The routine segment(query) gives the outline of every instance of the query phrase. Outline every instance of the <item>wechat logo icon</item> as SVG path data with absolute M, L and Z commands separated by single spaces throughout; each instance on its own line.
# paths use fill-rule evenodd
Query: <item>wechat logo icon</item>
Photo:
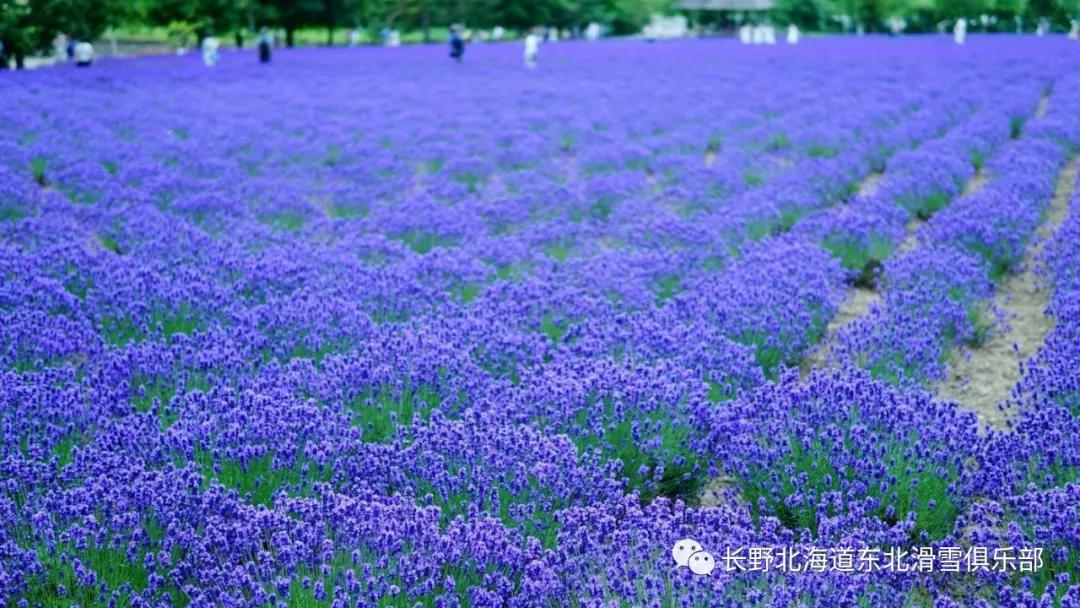
M 715 560 L 711 554 L 703 550 L 701 545 L 697 541 L 688 538 L 677 541 L 672 547 L 671 554 L 678 567 L 688 567 L 693 574 L 705 576 L 710 575 L 715 568 Z

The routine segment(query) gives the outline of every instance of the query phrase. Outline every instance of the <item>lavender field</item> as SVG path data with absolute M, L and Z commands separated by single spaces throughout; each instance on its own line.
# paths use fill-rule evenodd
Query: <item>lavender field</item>
M 251 53 L 226 53 L 213 71 L 192 56 L 103 61 L 95 66 L 0 74 L 0 590 L 6 607 L 809 607 L 1080 607 L 1080 199 L 1074 154 L 1080 146 L 1080 51 L 1062 38 L 974 37 L 962 48 L 945 38 L 811 38 L 796 46 L 746 47 L 729 41 L 561 43 L 543 46 L 538 70 L 525 70 L 518 45 L 473 45 L 459 66 L 439 47 L 294 50 L 261 67 Z M 708 576 L 673 561 L 673 545 L 690 538 L 717 566 Z M 905 565 L 937 555 L 933 569 L 871 567 L 868 550 L 902 551 Z M 946 560 L 958 553 L 987 563 L 951 571 Z M 854 568 L 834 559 L 853 549 Z M 1038 548 L 1038 568 L 1022 567 Z

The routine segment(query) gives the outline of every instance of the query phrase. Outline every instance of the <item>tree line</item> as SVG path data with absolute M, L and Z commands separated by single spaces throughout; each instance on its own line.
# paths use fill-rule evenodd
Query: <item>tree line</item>
M 638 32 L 653 13 L 671 13 L 675 0 L 0 0 L 0 42 L 7 57 L 0 57 L 1 68 L 9 57 L 20 65 L 26 55 L 48 50 L 59 32 L 78 40 L 97 40 L 106 30 L 132 25 L 176 28 L 202 35 L 212 32 L 221 35 L 252 31 L 265 25 L 283 31 L 286 45 L 293 46 L 296 32 L 303 28 L 325 28 L 327 44 L 335 44 L 335 34 L 345 28 L 365 27 L 373 31 L 385 27 L 409 31 L 422 31 L 427 40 L 433 27 L 461 23 L 473 28 L 505 27 L 515 31 L 538 25 L 574 29 L 596 21 L 617 35 Z M 777 0 L 775 9 L 766 16 L 777 23 L 795 23 L 808 30 L 840 29 L 836 17 L 843 15 L 867 31 L 884 31 L 889 18 L 904 17 L 910 31 L 929 31 L 941 20 L 988 15 L 994 17 L 994 29 L 1008 30 L 1019 20 L 1051 19 L 1060 29 L 1080 13 L 1080 0 Z M 745 16 L 727 14 L 693 13 L 688 16 L 704 25 L 729 24 Z

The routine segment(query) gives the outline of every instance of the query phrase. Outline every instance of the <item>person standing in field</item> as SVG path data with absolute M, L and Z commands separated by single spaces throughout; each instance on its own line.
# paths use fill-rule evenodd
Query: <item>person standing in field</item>
M 263 27 L 260 31 L 260 35 L 258 41 L 259 62 L 264 64 L 269 63 L 271 59 L 271 55 L 273 40 L 267 28 Z
M 450 29 L 450 57 L 459 63 L 463 60 L 464 48 L 465 45 L 460 26 L 454 24 Z
M 739 39 L 741 44 L 751 44 L 753 36 L 753 29 L 751 25 L 746 22 L 739 27 L 738 32 Z
M 65 34 L 61 32 L 56 35 L 53 40 L 53 45 L 54 55 L 58 63 L 62 63 L 68 60 L 67 52 L 68 38 Z
M 540 38 L 534 27 L 526 35 L 524 39 L 524 58 L 525 66 L 531 69 L 537 66 L 538 53 Z
M 213 35 L 209 35 L 204 38 L 201 46 L 202 56 L 205 65 L 210 68 L 215 67 L 219 60 L 219 42 Z
M 73 53 L 75 61 L 77 67 L 89 67 L 92 63 L 94 56 L 94 49 L 91 43 L 84 41 L 79 41 L 74 46 Z
M 955 23 L 953 32 L 954 34 L 954 42 L 958 45 L 964 45 L 966 38 L 967 22 L 965 18 L 960 18 Z
M 792 23 L 788 25 L 787 32 L 786 40 L 788 44 L 798 44 L 800 37 L 800 32 L 798 26 Z

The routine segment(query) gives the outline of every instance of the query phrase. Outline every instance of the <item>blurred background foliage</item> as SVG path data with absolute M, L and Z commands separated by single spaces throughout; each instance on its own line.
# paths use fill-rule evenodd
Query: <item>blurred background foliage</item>
M 23 55 L 47 51 L 60 32 L 78 40 L 96 40 L 106 32 L 151 33 L 181 46 L 211 32 L 219 36 L 248 36 L 264 25 L 281 31 L 286 46 L 301 43 L 342 44 L 347 30 L 360 27 L 368 33 L 366 40 L 377 40 L 375 33 L 387 26 L 404 32 L 404 41 L 445 39 L 446 26 L 454 22 L 481 29 L 503 26 L 513 34 L 538 24 L 573 30 L 597 21 L 615 35 L 637 33 L 652 15 L 677 13 L 676 0 L 0 0 L 0 40 L 7 55 L 19 62 Z M 973 31 L 1031 31 L 1038 19 L 1049 19 L 1055 30 L 1069 29 L 1069 20 L 1080 16 L 1080 0 L 776 0 L 774 10 L 763 13 L 685 11 L 696 25 L 723 29 L 748 19 L 767 19 L 779 24 L 795 23 L 807 31 L 888 31 L 890 19 L 903 17 L 907 33 L 934 31 L 941 22 L 962 16 L 974 19 L 987 16 Z

